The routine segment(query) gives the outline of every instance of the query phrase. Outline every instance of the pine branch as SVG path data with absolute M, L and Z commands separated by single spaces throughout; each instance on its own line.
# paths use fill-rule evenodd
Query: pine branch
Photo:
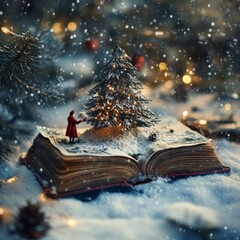
M 28 139 L 33 133 L 35 130 L 35 124 L 31 121 L 29 116 L 31 116 L 29 113 L 30 109 L 28 109 L 28 107 L 24 105 L 20 105 L 21 107 L 22 108 L 18 108 L 18 106 L 13 106 L 12 104 L 6 105 L 7 104 L 3 105 L 0 104 L 0 136 L 2 140 L 5 145 L 8 143 L 10 146 L 11 142 L 11 141 L 15 141 L 19 142 L 24 139 Z M 15 112 L 17 108 L 19 111 Z
M 0 86 L 1 90 L 0 95 L 0 136 L 2 140 L 2 147 L 0 151 L 0 158 L 2 161 L 7 158 L 8 149 L 6 143 L 13 140 L 18 142 L 31 136 L 35 130 L 36 124 L 33 120 L 35 119 L 34 114 L 36 114 L 36 107 L 43 107 L 52 103 L 58 103 L 63 102 L 63 96 L 60 91 L 60 87 L 57 67 L 54 62 L 54 58 L 57 54 L 53 54 L 53 50 L 56 52 L 56 46 L 54 50 L 49 48 L 47 42 L 50 38 L 45 38 L 46 34 L 43 34 L 38 36 L 34 36 L 29 32 L 18 35 L 8 30 L 3 32 L 10 34 L 10 40 L 4 45 L 0 46 Z M 52 41 L 51 48 L 54 44 L 54 41 Z
M 59 41 L 53 33 L 49 30 L 47 31 L 42 31 L 37 34 L 37 38 L 38 38 L 40 43 L 41 43 L 42 48 L 42 52 L 40 60 L 41 60 L 41 66 L 44 66 L 44 70 L 47 66 L 48 71 L 47 72 L 50 70 L 51 72 L 53 69 L 57 72 L 58 71 L 57 68 L 56 64 L 58 56 L 59 56 L 62 51 L 63 47 L 63 43 Z
M 8 160 L 8 156 L 12 150 L 8 145 L 9 144 L 5 143 L 1 140 L 0 141 L 0 163 L 6 160 Z
M 41 77 L 41 72 L 46 72 L 46 69 L 42 69 L 41 66 L 44 65 L 41 59 L 51 58 L 49 56 L 45 57 L 46 48 L 43 44 L 39 39 L 28 32 L 22 35 L 18 35 L 12 34 L 12 41 L 9 41 L 8 44 L 3 46 L 0 51 L 0 86 L 5 92 L 6 97 L 13 94 L 18 98 L 24 101 L 28 101 L 35 103 L 45 104 L 49 102 L 59 102 L 63 100 L 61 95 L 55 90 L 54 92 L 51 88 L 53 87 Z M 56 88 L 56 84 L 54 87 Z
M 34 132 L 35 128 L 35 124 L 29 121 L 22 121 L 18 119 L 17 119 L 14 121 L 8 122 L 1 119 L 0 120 L 0 133 L 2 138 L 6 140 L 13 140 L 28 139 Z

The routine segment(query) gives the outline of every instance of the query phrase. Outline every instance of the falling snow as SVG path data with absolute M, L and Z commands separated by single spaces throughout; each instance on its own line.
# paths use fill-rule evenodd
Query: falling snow
M 240 87 L 239 0 L 233 1 L 220 0 L 162 1 L 125 0 L 113 1 L 102 0 L 40 1 L 24 0 L 20 1 L 1 0 L 0 9 L 1 27 L 5 27 L 19 35 L 28 31 L 35 35 L 42 30 L 48 31 L 62 43 L 63 48 L 56 48 L 56 42 L 41 46 L 45 52 L 51 44 L 54 51 L 41 53 L 37 59 L 42 61 L 46 55 L 55 62 L 48 62 L 47 66 L 56 65 L 60 70 L 49 67 L 50 71 L 45 75 L 46 65 L 35 64 L 42 69 L 26 80 L 30 84 L 33 78 L 43 73 L 40 83 L 50 84 L 52 90 L 56 91 L 57 87 L 62 87 L 66 100 L 59 105 L 51 104 L 37 97 L 44 92 L 45 88 L 32 92 L 29 84 L 21 96 L 14 94 L 17 86 L 12 86 L 7 90 L 3 90 L 2 80 L 5 75 L 1 73 L 0 112 L 0 143 L 5 142 L 5 138 L 11 136 L 12 147 L 19 152 L 28 150 L 33 138 L 23 141 L 19 134 L 12 136 L 5 128 L 8 124 L 18 130 L 30 130 L 34 132 L 36 124 L 59 128 L 66 127 L 66 115 L 73 109 L 81 111 L 87 99 L 86 93 L 97 83 L 100 70 L 109 58 L 116 43 L 120 43 L 141 73 L 144 85 L 143 94 L 153 100 L 148 107 L 161 117 L 170 115 L 179 120 L 184 114 L 188 115 L 195 108 L 194 115 L 204 123 L 208 121 L 228 121 L 233 119 L 240 129 L 240 110 L 239 105 Z M 11 156 L 10 161 L 0 164 L 0 206 L 8 207 L 12 215 L 16 215 L 19 208 L 29 199 L 35 202 L 40 200 L 52 227 L 48 235 L 43 239 L 52 240 L 72 239 L 78 237 L 85 239 L 169 239 L 174 240 L 197 239 L 240 240 L 240 158 L 239 144 L 222 139 L 214 139 L 213 142 L 220 160 L 232 169 L 230 175 L 215 175 L 182 179 L 172 182 L 162 179 L 130 189 L 120 189 L 62 199 L 57 201 L 45 198 L 42 194 L 42 190 L 30 171 L 24 166 L 18 164 L 19 153 Z M 69 152 L 90 151 L 91 146 L 82 143 L 65 147 Z M 9 235 L 9 226 L 2 225 L 0 220 L 0 239 L 20 239 L 15 235 Z M 123 141 L 120 145 L 129 154 L 135 154 L 139 149 L 136 142 L 127 143 Z M 1 31 L 0 40 L 6 45 L 11 36 Z M 19 68 L 27 70 L 32 74 L 33 70 L 23 63 Z M 17 176 L 16 181 L 6 182 L 12 176 Z M 58 59 L 53 58 L 53 52 L 59 54 Z M 136 61 L 137 57 L 143 58 L 141 63 Z M 170 134 L 159 137 L 169 139 Z M 26 72 L 21 76 L 26 77 Z

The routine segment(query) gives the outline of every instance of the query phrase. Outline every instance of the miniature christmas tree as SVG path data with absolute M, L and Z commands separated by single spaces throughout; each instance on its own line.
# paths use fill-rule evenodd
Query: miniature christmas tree
M 149 99 L 145 97 L 141 94 L 142 84 L 140 80 L 141 76 L 137 68 L 132 65 L 129 56 L 117 45 L 110 59 L 104 67 L 101 73 L 99 83 L 89 91 L 90 98 L 89 99 L 85 106 L 86 111 L 89 116 L 88 122 L 95 128 L 115 127 L 120 128 L 123 130 L 130 130 L 140 126 L 152 126 L 156 121 L 153 113 L 143 105 L 149 102 Z

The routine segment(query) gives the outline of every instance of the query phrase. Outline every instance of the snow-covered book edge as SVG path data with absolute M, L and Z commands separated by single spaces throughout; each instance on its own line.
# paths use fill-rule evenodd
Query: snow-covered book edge
M 89 191 L 97 189 L 102 189 L 114 186 L 129 186 L 149 181 L 157 177 L 175 178 L 216 173 L 228 173 L 231 169 L 220 162 L 212 144 L 210 140 L 190 129 L 178 121 L 170 117 L 162 117 L 157 125 L 151 127 L 147 127 L 138 128 L 135 132 L 127 133 L 114 137 L 109 135 L 108 129 L 103 129 L 99 131 L 89 128 L 79 129 L 80 136 L 76 144 L 73 145 L 68 143 L 68 139 L 64 136 L 65 129 L 57 129 L 40 127 L 38 134 L 23 160 L 39 179 L 41 184 L 48 193 L 58 196 L 64 196 L 79 192 Z M 156 139 L 152 142 L 149 137 L 154 132 Z

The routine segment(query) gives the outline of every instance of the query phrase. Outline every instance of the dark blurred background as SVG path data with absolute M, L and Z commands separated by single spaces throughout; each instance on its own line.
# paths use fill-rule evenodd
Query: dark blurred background
M 73 87 L 80 87 L 91 83 L 112 51 L 117 41 L 131 58 L 133 63 L 143 74 L 145 84 L 152 87 L 163 85 L 167 93 L 177 88 L 199 92 L 226 92 L 230 93 L 239 92 L 240 65 L 239 60 L 239 46 L 240 0 L 217 0 L 203 1 L 199 0 L 181 1 L 154 0 L 150 1 L 136 0 L 117 0 L 113 1 L 103 0 L 76 0 L 72 1 L 62 0 L 44 0 L 40 1 L 30 0 L 0 0 L 0 12 L 1 26 L 6 27 L 19 34 L 28 30 L 34 33 L 40 30 L 52 31 L 60 41 L 64 44 L 59 65 L 65 72 L 64 78 L 66 82 L 72 82 Z M 1 32 L 0 40 L 5 41 L 6 35 Z
M 171 115 L 193 129 L 198 131 L 210 138 L 222 137 L 239 142 L 240 130 L 240 110 L 239 106 L 240 90 L 240 26 L 240 0 L 210 0 L 206 1 L 198 0 L 183 1 L 151 0 L 46 0 L 0 0 L 0 85 L 0 162 L 6 158 L 13 148 L 19 149 L 19 144 L 32 137 L 37 125 L 56 127 L 66 127 L 66 119 L 69 112 L 74 109 L 78 112 L 82 111 L 92 84 L 100 80 L 98 77 L 103 66 L 111 55 L 117 43 L 124 49 L 131 59 L 132 63 L 141 73 L 144 85 L 143 94 L 151 99 L 150 109 L 158 116 Z M 48 101 L 59 97 L 63 97 L 62 101 Z M 30 50 L 36 44 L 35 52 Z M 6 34 L 8 28 L 12 33 Z

